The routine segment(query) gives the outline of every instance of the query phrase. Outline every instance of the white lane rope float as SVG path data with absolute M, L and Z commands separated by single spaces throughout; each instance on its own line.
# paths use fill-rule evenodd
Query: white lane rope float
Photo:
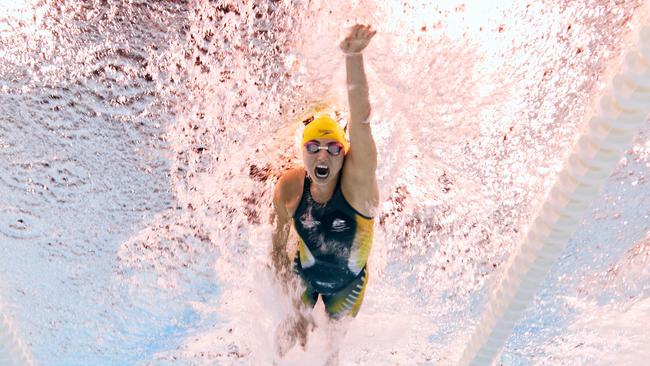
M 639 17 L 633 31 L 634 41 L 630 49 L 624 54 L 619 71 L 612 79 L 598 103 L 595 115 L 589 121 L 587 130 L 580 138 L 549 194 L 518 248 L 511 256 L 504 270 L 501 281 L 491 294 L 488 303 L 476 328 L 460 359 L 459 365 L 490 365 L 501 349 L 526 307 L 534 296 L 542 281 L 563 250 L 569 238 L 573 234 L 585 212 L 598 194 L 605 180 L 617 165 L 626 148 L 630 146 L 633 138 L 650 113 L 650 22 L 646 12 L 649 5 L 647 0 L 645 4 L 637 10 Z

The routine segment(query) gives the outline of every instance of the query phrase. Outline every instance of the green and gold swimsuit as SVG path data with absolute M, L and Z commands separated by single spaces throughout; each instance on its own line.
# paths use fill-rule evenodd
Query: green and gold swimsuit
M 316 303 L 319 293 L 323 298 L 327 311 L 332 318 L 339 318 L 345 315 L 356 315 L 360 307 L 368 278 L 366 264 L 372 244 L 374 227 L 374 219 L 361 214 L 350 205 L 342 194 L 339 181 L 330 200 L 323 205 L 314 201 L 310 192 L 311 179 L 305 176 L 303 194 L 293 217 L 294 226 L 299 236 L 299 252 L 296 258 L 294 268 L 304 281 L 306 289 L 302 297 L 305 303 L 312 306 Z

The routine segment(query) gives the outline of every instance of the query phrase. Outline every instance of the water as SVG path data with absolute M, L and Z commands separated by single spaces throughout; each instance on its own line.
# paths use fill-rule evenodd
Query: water
M 345 105 L 344 66 L 336 42 L 355 21 L 373 24 L 379 31 L 365 55 L 373 109 L 373 130 L 379 150 L 378 175 L 382 198 L 365 302 L 341 349 L 341 364 L 454 364 L 485 305 L 487 292 L 551 185 L 627 40 L 632 17 L 642 1 L 617 2 L 600 0 L 542 3 L 500 2 L 498 6 L 454 2 L 356 2 L 254 1 L 242 6 L 221 2 L 117 2 L 36 1 L 0 2 L 0 245 L 0 300 L 39 365 L 269 364 L 273 356 L 273 331 L 290 307 L 268 276 L 270 194 L 280 171 L 299 163 L 297 118 L 321 102 Z M 647 359 L 649 298 L 650 126 L 646 123 L 598 198 L 496 362 L 508 365 L 638 364 Z M 308 351 L 293 350 L 284 363 L 318 362 L 326 336 L 323 325 L 314 332 Z

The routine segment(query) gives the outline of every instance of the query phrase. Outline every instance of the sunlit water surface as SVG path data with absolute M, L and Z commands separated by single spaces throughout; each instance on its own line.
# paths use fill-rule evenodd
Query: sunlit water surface
M 36 361 L 42 365 L 268 365 L 274 358 L 273 330 L 290 309 L 268 272 L 271 227 L 267 224 L 272 189 L 281 170 L 299 164 L 297 119 L 319 104 L 345 105 L 344 62 L 336 43 L 354 22 L 370 23 L 379 31 L 365 54 L 373 108 L 372 124 L 379 151 L 378 175 L 382 198 L 370 268 L 371 279 L 362 311 L 350 328 L 339 356 L 343 365 L 448 365 L 458 359 L 486 303 L 486 295 L 553 182 L 624 47 L 628 44 L 632 17 L 642 1 L 580 1 L 472 3 L 453 1 L 388 2 L 252 1 L 245 5 L 226 2 L 70 1 L 0 1 L 0 302 Z M 496 361 L 508 365 L 580 365 L 641 364 L 650 357 L 650 218 L 650 126 L 646 123 L 587 215 Z M 284 364 L 319 364 L 326 339 L 322 314 L 306 350 L 293 349 Z

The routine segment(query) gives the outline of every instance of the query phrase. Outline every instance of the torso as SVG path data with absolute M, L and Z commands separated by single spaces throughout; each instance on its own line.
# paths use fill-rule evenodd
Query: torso
M 292 171 L 290 182 L 291 194 L 287 201 L 287 208 L 293 219 L 294 227 L 299 237 L 299 261 L 300 271 L 304 279 L 320 292 L 333 291 L 354 279 L 365 266 L 369 254 L 373 234 L 374 220 L 355 209 L 348 201 L 339 182 L 330 196 L 325 202 L 320 202 L 313 197 L 310 189 L 311 183 L 303 171 Z

